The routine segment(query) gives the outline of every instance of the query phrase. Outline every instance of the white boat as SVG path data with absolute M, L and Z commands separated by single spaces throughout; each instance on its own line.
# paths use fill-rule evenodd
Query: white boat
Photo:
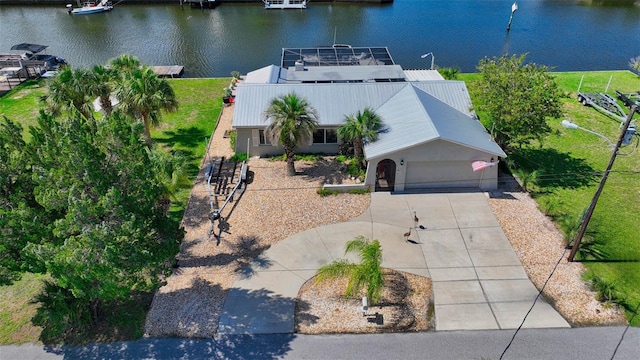
M 69 13 L 78 15 L 85 14 L 89 14 L 100 13 L 112 10 L 113 6 L 109 0 L 102 0 L 98 2 L 88 1 L 83 3 L 80 7 L 74 8 L 71 4 L 67 4 L 66 6 Z
M 265 5 L 265 9 L 306 9 L 307 5 L 307 0 L 263 0 Z

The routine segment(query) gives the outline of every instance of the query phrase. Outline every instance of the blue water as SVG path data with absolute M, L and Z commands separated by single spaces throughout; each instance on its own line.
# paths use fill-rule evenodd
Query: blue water
M 181 8 L 177 0 L 175 5 L 119 5 L 110 13 L 79 16 L 68 15 L 64 7 L 20 6 L 0 6 L 0 52 L 8 51 L 14 43 L 29 42 L 50 45 L 48 52 L 65 58 L 74 66 L 86 67 L 105 62 L 123 53 L 131 53 L 150 65 L 184 65 L 189 77 L 228 76 L 232 70 L 245 72 L 270 64 L 279 64 L 282 47 L 310 47 L 340 43 L 362 46 L 388 46 L 395 62 L 407 69 L 430 67 L 431 58 L 421 59 L 420 54 L 433 52 L 437 67 L 457 66 L 464 72 L 474 71 L 479 60 L 486 56 L 498 56 L 504 53 L 529 53 L 528 60 L 551 66 L 560 71 L 627 69 L 630 58 L 640 56 L 640 6 L 616 7 L 597 7 L 581 5 L 571 1 L 519 0 L 510 33 L 506 31 L 512 0 L 400 0 L 384 5 L 325 3 L 311 2 L 307 10 L 265 10 L 260 1 L 250 4 L 223 4 L 212 10 Z

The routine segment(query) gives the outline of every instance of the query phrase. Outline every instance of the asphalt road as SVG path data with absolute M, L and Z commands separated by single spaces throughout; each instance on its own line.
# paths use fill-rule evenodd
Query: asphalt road
M 237 335 L 208 339 L 147 338 L 132 342 L 105 344 L 94 344 L 84 347 L 65 347 L 55 348 L 32 345 L 8 346 L 0 347 L 0 360 L 69 359 L 368 359 L 499 359 L 514 334 L 513 330 L 492 331 L 466 331 L 363 335 L 332 335 L 310 336 L 291 334 L 269 335 Z M 640 359 L 640 329 L 619 327 L 591 327 L 568 329 L 530 329 L 520 331 L 505 354 L 503 359 L 573 359 L 586 360 L 617 359 Z

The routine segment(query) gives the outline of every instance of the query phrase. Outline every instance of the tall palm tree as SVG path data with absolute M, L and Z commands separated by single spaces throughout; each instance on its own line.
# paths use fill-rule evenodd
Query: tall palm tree
M 294 164 L 295 150 L 300 144 L 310 144 L 313 139 L 313 132 L 318 128 L 318 115 L 316 109 L 309 104 L 306 99 L 300 97 L 294 93 L 288 94 L 273 98 L 264 112 L 264 117 L 266 121 L 271 121 L 267 128 L 267 135 L 273 144 L 281 144 L 284 150 L 287 164 L 287 175 L 292 177 L 296 173 Z
M 354 156 L 360 167 L 364 167 L 363 150 L 364 142 L 372 142 L 377 141 L 379 134 L 383 124 L 381 117 L 372 109 L 367 107 L 363 110 L 354 115 L 349 115 L 345 117 L 345 124 L 338 128 L 337 133 L 344 141 L 353 142 L 354 148 Z
M 359 236 L 346 243 L 345 254 L 353 252 L 358 254 L 360 259 L 360 264 L 353 264 L 343 259 L 334 261 L 318 269 L 316 276 L 316 281 L 320 282 L 326 279 L 345 276 L 349 276 L 349 281 L 345 292 L 345 296 L 354 296 L 361 290 L 364 285 L 367 285 L 367 296 L 373 304 L 377 303 L 380 298 L 382 290 L 384 286 L 384 277 L 381 266 L 382 258 L 382 249 L 378 240 L 371 241 L 363 236 Z
M 123 109 L 125 113 L 141 120 L 144 126 L 144 135 L 147 143 L 151 144 L 151 136 L 150 132 L 151 126 L 157 126 L 160 120 L 162 111 L 173 112 L 178 109 L 178 103 L 174 92 L 167 80 L 159 78 L 149 66 L 143 66 L 142 67 L 132 70 L 130 74 L 124 78 L 117 88 L 116 95 L 120 102 L 119 107 Z
M 56 116 L 64 112 L 71 112 L 76 111 L 87 119 L 93 118 L 90 73 L 87 69 L 80 69 L 74 70 L 70 67 L 63 67 L 56 76 L 52 78 L 48 84 L 48 91 L 41 99 L 44 103 L 45 113 Z

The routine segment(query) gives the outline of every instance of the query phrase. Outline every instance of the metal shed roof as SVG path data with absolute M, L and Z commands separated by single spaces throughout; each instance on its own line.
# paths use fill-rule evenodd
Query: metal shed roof
M 407 86 L 401 90 L 376 110 L 384 122 L 386 128 L 384 132 L 380 134 L 378 141 L 365 145 L 365 154 L 367 159 L 375 158 L 440 139 L 503 157 L 507 156 L 502 150 L 491 138 L 481 123 L 467 113 L 464 113 L 445 103 L 424 91 L 415 87 Z
M 237 128 L 266 126 L 262 114 L 270 101 L 275 97 L 293 92 L 306 99 L 318 112 L 320 125 L 329 127 L 342 125 L 346 115 L 354 113 L 367 107 L 376 109 L 405 87 L 415 87 L 429 94 L 465 114 L 470 115 L 471 102 L 465 83 L 460 81 L 444 81 L 412 82 L 368 83 L 291 84 L 251 84 L 243 83 L 238 85 L 236 92 L 233 126 Z

